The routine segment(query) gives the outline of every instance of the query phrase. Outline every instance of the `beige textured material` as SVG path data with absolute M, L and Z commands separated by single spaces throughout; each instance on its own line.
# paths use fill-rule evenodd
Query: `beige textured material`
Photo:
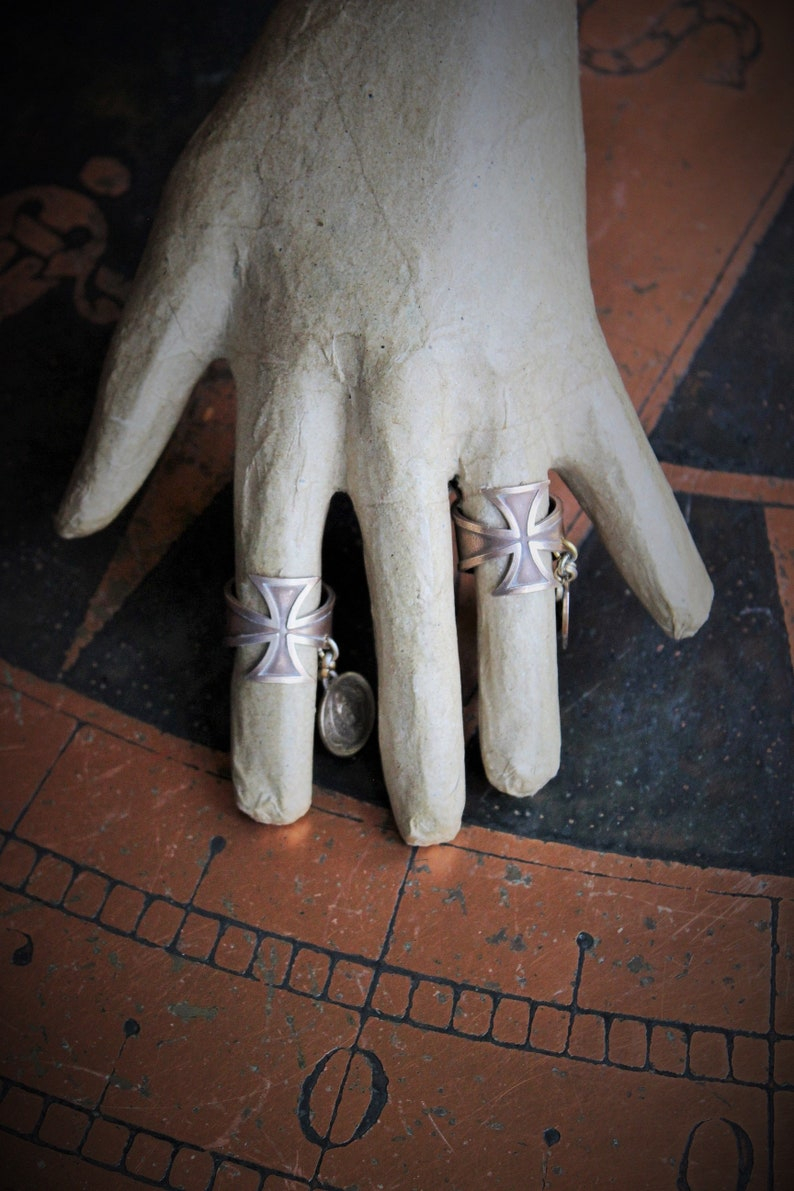
M 527 483 L 558 469 L 594 521 L 627 581 L 662 627 L 678 637 L 693 633 L 708 615 L 712 586 L 623 388 L 598 326 L 590 290 L 585 237 L 584 167 L 574 0 L 307 0 L 281 4 L 223 102 L 199 130 L 174 170 L 130 300 L 110 351 L 88 443 L 60 515 L 65 536 L 88 534 L 109 522 L 143 482 L 172 431 L 194 383 L 211 359 L 227 356 L 237 382 L 236 531 L 238 593 L 257 608 L 247 573 L 286 577 L 319 574 L 322 531 L 331 494 L 349 491 L 362 527 L 379 659 L 379 731 L 384 770 L 397 823 L 406 841 L 423 844 L 452 839 L 459 827 L 464 798 L 463 736 L 453 600 L 448 481 L 457 475 L 467 515 L 500 523 L 479 488 Z M 535 793 L 559 767 L 559 733 L 553 591 L 492 599 L 499 566 L 480 567 L 481 738 L 486 771 L 496 787 L 517 796 Z M 295 821 L 310 805 L 314 687 L 259 685 L 242 680 L 258 653 L 243 648 L 233 679 L 233 771 L 239 806 L 264 823 Z

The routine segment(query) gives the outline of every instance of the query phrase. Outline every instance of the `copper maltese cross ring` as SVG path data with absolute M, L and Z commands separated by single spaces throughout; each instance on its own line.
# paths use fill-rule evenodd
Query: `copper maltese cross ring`
M 558 580 L 554 572 L 552 556 L 561 554 L 565 546 L 562 527 L 562 509 L 555 501 L 548 498 L 549 484 L 547 480 L 525 485 L 481 489 L 482 494 L 498 509 L 506 523 L 506 527 L 492 527 L 466 517 L 457 503 L 452 510 L 456 531 L 460 569 L 469 571 L 489 560 L 504 556 L 509 558 L 507 568 L 492 594 L 500 596 L 516 593 L 530 593 L 558 586 Z

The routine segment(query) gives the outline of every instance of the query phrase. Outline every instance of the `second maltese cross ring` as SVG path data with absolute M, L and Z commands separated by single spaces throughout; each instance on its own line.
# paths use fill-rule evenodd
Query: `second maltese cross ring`
M 489 560 L 504 556 L 509 558 L 508 566 L 492 594 L 500 596 L 516 593 L 529 593 L 559 586 L 551 557 L 563 551 L 562 510 L 552 498 L 546 514 L 549 486 L 548 480 L 524 485 L 480 489 L 481 493 L 498 509 L 506 523 L 506 527 L 493 527 L 466 517 L 457 503 L 452 510 L 456 531 L 460 570 L 471 570 Z

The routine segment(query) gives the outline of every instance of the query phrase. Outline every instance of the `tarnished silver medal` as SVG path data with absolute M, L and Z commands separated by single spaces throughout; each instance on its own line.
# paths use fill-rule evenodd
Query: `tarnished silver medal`
M 347 672 L 340 675 L 335 671 L 339 652 L 337 645 L 331 638 L 327 638 L 319 652 L 319 670 L 318 677 L 324 687 L 317 711 L 317 725 L 322 742 L 331 753 L 340 757 L 352 757 L 364 747 L 372 731 L 375 721 L 375 700 L 371 687 L 365 678 L 357 672 Z

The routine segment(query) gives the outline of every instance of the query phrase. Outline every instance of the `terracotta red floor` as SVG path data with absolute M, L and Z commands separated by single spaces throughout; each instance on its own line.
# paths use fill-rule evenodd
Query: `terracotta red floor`
M 308 819 L 284 831 L 257 827 L 234 812 L 226 754 L 163 732 L 72 689 L 80 659 L 228 480 L 233 388 L 220 367 L 198 388 L 191 413 L 94 582 L 93 595 L 72 628 L 60 681 L 8 663 L 0 685 L 2 954 L 0 1076 L 0 1190 L 152 1187 L 200 1191 L 457 1188 L 461 1191 L 607 1187 L 659 1191 L 789 1188 L 794 1157 L 794 879 L 747 866 L 712 868 L 594 850 L 468 825 L 451 846 L 411 850 L 396 837 L 387 809 L 319 787 Z M 770 0 L 719 6 L 646 0 L 599 0 L 581 5 L 592 269 L 599 316 L 647 430 L 655 428 L 794 182 L 790 6 Z M 794 478 L 789 474 L 664 462 L 675 491 L 760 510 L 787 636 L 781 643 L 790 686 L 794 647 Z M 23 269 L 0 275 L 3 317 L 10 322 L 42 310 L 48 293 Z M 85 189 L 119 199 L 132 182 L 103 143 L 82 180 Z M 114 321 L 126 289 L 123 271 L 102 277 L 108 305 L 83 305 L 83 322 Z M 465 657 L 471 654 L 464 587 L 461 614 Z M 565 496 L 577 541 L 588 528 Z M 476 733 L 476 691 L 466 704 L 470 734 Z
M 451 846 L 409 850 L 395 834 L 387 812 L 319 789 L 309 818 L 291 829 L 256 829 L 234 811 L 223 757 L 162 734 L 64 689 L 9 671 L 2 711 L 4 748 L 15 779 L 2 810 L 8 838 L 2 854 L 4 1012 L 3 1187 L 120 1187 L 146 1183 L 182 1189 L 285 1187 L 785 1187 L 792 1158 L 790 1109 L 794 1076 L 794 881 L 607 855 L 468 827 Z M 776 1184 L 768 1165 L 774 1141 Z

